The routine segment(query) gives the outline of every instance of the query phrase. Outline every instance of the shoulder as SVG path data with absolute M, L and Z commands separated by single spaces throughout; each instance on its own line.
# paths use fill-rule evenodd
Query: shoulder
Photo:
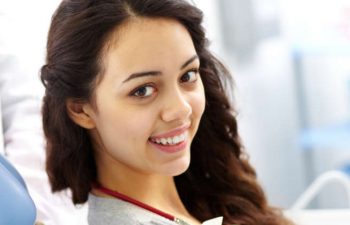
M 90 193 L 88 201 L 89 208 L 88 217 L 89 225 L 106 225 L 104 224 L 115 225 L 119 224 L 128 225 L 174 225 L 175 223 L 164 218 L 158 215 L 141 208 L 129 203 L 118 199 L 97 197 L 91 194 Z
M 127 225 L 136 224 L 132 215 L 134 210 L 131 208 L 121 200 L 97 197 L 89 193 L 88 204 L 88 217 L 89 225 L 112 224 L 123 224 Z

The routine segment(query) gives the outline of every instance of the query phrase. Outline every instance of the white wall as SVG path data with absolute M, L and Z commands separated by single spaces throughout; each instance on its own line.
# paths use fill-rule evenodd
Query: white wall
M 32 0 L 28 1 L 24 0 L 0 0 L 0 25 L 1 29 L 0 38 L 0 54 L 6 54 L 15 55 L 21 64 L 22 67 L 26 69 L 27 75 L 35 77 L 38 88 L 33 88 L 33 90 L 42 91 L 42 87 L 39 80 L 39 68 L 43 65 L 45 58 L 46 37 L 52 14 L 60 1 L 58 0 Z

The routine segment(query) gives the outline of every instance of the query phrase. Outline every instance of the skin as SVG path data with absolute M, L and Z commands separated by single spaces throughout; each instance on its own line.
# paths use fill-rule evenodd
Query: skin
M 86 117 L 89 123 L 89 133 L 93 141 L 99 182 L 104 186 L 124 194 L 183 219 L 193 224 L 200 223 L 188 213 L 180 199 L 174 183 L 173 177 L 182 173 L 188 168 L 190 161 L 190 145 L 197 130 L 205 105 L 205 94 L 199 72 L 199 61 L 191 38 L 186 28 L 176 21 L 165 19 L 132 18 L 125 24 L 117 29 L 106 46 L 106 50 L 103 59 L 104 72 L 95 90 L 95 99 L 94 104 L 87 103 L 82 106 L 82 112 Z M 187 144 L 184 149 L 170 153 L 161 151 L 148 142 L 150 138 L 184 126 L 189 126 L 185 131 Z M 136 76 L 131 74 L 157 71 L 143 76 Z M 94 194 L 102 196 L 104 195 L 94 190 Z

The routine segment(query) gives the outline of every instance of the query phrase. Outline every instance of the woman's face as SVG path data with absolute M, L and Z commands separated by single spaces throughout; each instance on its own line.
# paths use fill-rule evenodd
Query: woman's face
M 199 124 L 205 105 L 205 99 L 203 86 L 199 73 L 199 61 L 191 38 L 186 28 L 176 21 L 163 19 L 144 19 L 136 18 L 119 28 L 108 44 L 103 60 L 104 68 L 104 73 L 95 90 L 95 108 L 90 107 L 90 115 L 94 123 L 95 128 L 89 130 L 95 146 L 96 163 L 99 173 L 113 169 L 120 170 L 131 170 L 138 173 L 149 174 L 157 174 L 173 176 L 183 173 L 189 167 L 190 157 L 190 146 Z

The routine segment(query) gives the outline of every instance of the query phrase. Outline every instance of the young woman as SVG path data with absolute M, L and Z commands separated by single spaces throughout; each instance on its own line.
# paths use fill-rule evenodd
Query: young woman
M 228 71 L 208 50 L 202 22 L 202 12 L 184 0 L 63 0 L 53 17 L 47 44 L 47 60 L 41 71 L 42 80 L 46 88 L 43 109 L 44 130 L 47 140 L 47 169 L 53 192 L 69 188 L 73 194 L 72 199 L 75 204 L 89 201 L 89 224 L 199 224 L 203 221 L 220 216 L 224 217 L 224 224 L 275 225 L 289 223 L 278 211 L 270 207 L 242 148 L 237 131 L 237 123 L 225 93 L 224 82 L 231 82 Z

